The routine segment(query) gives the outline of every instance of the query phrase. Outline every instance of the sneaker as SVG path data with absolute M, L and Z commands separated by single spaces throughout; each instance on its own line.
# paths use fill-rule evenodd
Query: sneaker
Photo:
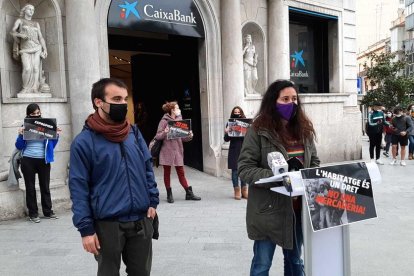
M 383 161 L 382 162 L 379 158 L 378 160 L 377 158 L 376 163 L 382 165 L 384 164 Z
M 400 165 L 402 166 L 406 166 L 406 162 L 405 161 L 401 161 Z
M 395 165 L 397 163 L 397 159 L 393 159 L 390 163 L 390 165 Z
M 389 153 L 387 152 L 383 152 L 383 154 L 384 156 L 389 157 Z
M 47 216 L 44 217 L 47 219 L 58 219 L 59 218 L 56 214 L 52 213 L 51 215 Z
M 29 217 L 29 220 L 35 223 L 40 223 L 40 219 L 37 215 L 36 217 Z

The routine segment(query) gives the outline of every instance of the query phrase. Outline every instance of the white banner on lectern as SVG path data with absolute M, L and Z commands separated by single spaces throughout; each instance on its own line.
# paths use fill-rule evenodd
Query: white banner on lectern
M 307 205 L 310 216 L 313 231 L 317 231 L 333 227 L 345 225 L 352 223 L 377 217 L 370 175 L 365 162 L 353 163 L 321 167 L 301 170 Z

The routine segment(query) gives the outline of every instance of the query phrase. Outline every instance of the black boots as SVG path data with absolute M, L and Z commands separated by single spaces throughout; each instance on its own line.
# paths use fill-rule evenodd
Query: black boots
M 167 202 L 170 203 L 174 203 L 174 201 L 171 188 L 167 188 Z
M 190 185 L 186 190 L 186 198 L 184 199 L 189 200 L 201 200 L 201 198 L 195 195 L 194 194 L 192 190 L 192 188 Z
M 195 200 L 197 201 L 202 199 L 194 194 L 190 185 L 185 191 L 186 191 L 186 195 L 185 199 L 188 200 Z M 167 202 L 170 203 L 174 203 L 174 199 L 172 194 L 172 190 L 171 188 L 167 188 Z

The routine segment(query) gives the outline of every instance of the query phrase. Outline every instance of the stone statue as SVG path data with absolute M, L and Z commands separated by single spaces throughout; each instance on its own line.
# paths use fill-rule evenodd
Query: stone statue
M 42 69 L 42 59 L 46 59 L 47 55 L 47 51 L 45 41 L 42 35 L 39 23 L 31 20 L 34 13 L 34 6 L 30 4 L 26 4 L 20 11 L 20 18 L 15 21 L 12 31 L 10 33 L 13 37 L 14 41 L 13 46 L 13 58 L 22 62 L 22 90 L 18 93 L 18 97 L 33 96 L 27 94 L 38 93 L 34 96 L 39 96 L 40 93 L 50 93 L 50 87 L 45 81 L 44 72 Z
M 245 95 L 258 94 L 255 90 L 256 85 L 258 80 L 257 67 L 258 55 L 257 55 L 255 47 L 252 42 L 252 38 L 250 34 L 247 34 L 244 38 L 245 43 L 243 50 L 243 57 L 244 79 L 244 85 Z

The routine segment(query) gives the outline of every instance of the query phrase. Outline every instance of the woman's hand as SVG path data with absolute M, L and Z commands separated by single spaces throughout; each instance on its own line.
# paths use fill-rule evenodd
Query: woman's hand
M 190 138 L 194 138 L 192 137 L 194 136 L 192 131 L 190 131 L 189 134 L 190 134 Z
M 48 54 L 46 50 L 45 50 L 41 53 L 41 57 L 44 59 L 46 59 Z
M 230 129 L 228 128 L 230 127 L 226 127 L 225 129 L 225 133 L 228 133 Z
M 60 135 L 62 131 L 63 130 L 59 127 L 57 127 L 57 134 Z
M 164 130 L 165 133 L 168 133 L 169 131 L 169 127 L 167 126 Z
M 18 130 L 18 134 L 23 135 L 24 129 L 24 127 L 20 127 Z

